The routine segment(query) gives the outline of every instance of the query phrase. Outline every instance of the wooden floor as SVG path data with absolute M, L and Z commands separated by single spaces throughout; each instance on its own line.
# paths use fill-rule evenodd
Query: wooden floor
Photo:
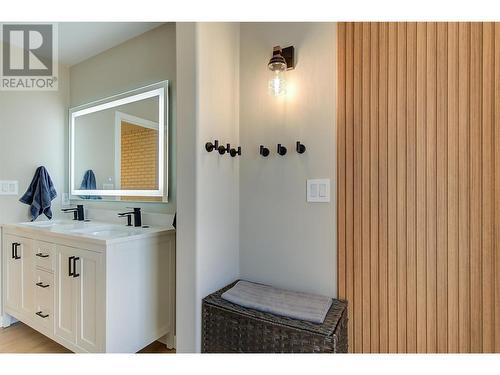
M 24 324 L 19 322 L 7 328 L 0 328 L 0 353 L 71 353 L 71 351 Z M 175 353 L 175 350 L 168 350 L 165 345 L 157 341 L 156 341 L 140 351 L 139 353 Z

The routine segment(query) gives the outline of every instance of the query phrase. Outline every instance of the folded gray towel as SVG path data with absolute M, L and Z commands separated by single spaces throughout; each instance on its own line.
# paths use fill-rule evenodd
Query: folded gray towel
M 222 298 L 230 302 L 246 307 L 274 314 L 315 323 L 323 323 L 324 320 L 332 304 L 332 298 L 324 296 L 312 294 L 295 292 L 284 290 L 261 284 L 258 284 L 246 281 L 238 281 L 235 286 L 222 294 Z

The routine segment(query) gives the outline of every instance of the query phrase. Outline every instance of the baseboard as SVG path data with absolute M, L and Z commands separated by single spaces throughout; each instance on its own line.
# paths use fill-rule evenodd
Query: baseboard
M 165 344 L 168 349 L 176 349 L 176 336 L 169 333 L 168 333 L 157 340 L 158 341 L 163 344 Z

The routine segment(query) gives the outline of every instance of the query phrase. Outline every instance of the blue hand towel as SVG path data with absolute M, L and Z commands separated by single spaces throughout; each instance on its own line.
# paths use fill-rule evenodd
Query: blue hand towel
M 93 170 L 87 170 L 84 174 L 84 175 L 83 179 L 81 183 L 80 190 L 95 190 L 97 189 L 96 178 L 94 173 Z M 85 199 L 103 199 L 99 196 L 80 196 L 80 198 Z
M 37 168 L 31 184 L 26 192 L 19 200 L 21 202 L 30 205 L 30 212 L 31 220 L 33 221 L 43 213 L 49 220 L 52 219 L 51 202 L 53 200 L 58 196 L 49 174 L 45 167 L 42 166 Z

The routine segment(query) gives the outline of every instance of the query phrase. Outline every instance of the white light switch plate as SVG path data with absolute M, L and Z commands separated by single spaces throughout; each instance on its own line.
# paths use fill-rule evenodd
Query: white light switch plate
M 307 202 L 325 203 L 330 202 L 330 179 L 307 179 Z
M 4 181 L 0 181 L 0 195 L 18 195 L 18 181 L 14 181 L 2 180 Z

